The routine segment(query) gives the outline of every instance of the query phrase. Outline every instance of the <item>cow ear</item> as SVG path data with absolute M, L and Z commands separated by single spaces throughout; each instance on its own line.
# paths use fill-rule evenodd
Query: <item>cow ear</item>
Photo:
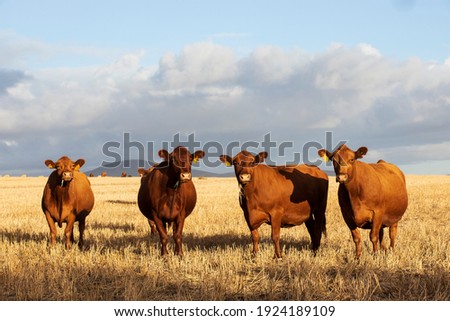
M 264 162 L 265 159 L 267 158 L 268 154 L 265 150 L 264 152 L 261 152 L 257 155 L 255 157 L 254 163 L 257 164 Z
M 363 158 L 363 156 L 367 154 L 368 150 L 368 148 L 366 147 L 361 147 L 356 151 L 355 156 L 356 159 Z
M 220 161 L 226 164 L 226 166 L 231 166 L 232 164 L 232 158 L 230 156 L 226 155 L 221 155 L 220 157 Z
M 138 168 L 138 173 L 142 176 L 144 176 L 145 175 L 147 171 L 143 168 Z
M 205 152 L 201 150 L 200 151 L 196 151 L 192 156 L 191 154 L 191 160 L 193 163 L 197 163 L 199 159 L 203 158 L 205 154 Z
M 51 160 L 47 160 L 44 162 L 47 167 L 51 169 L 52 169 L 56 168 L 56 164 Z
M 170 160 L 169 159 L 169 154 L 167 150 L 162 149 L 158 151 L 158 153 L 159 157 L 160 157 L 166 161 Z
M 333 158 L 333 154 L 328 151 L 324 149 L 320 149 L 318 152 L 318 155 L 325 161 L 323 162 L 328 162 L 329 160 Z
M 75 170 L 77 170 L 77 171 L 85 164 L 85 160 L 83 159 L 78 159 L 75 163 Z

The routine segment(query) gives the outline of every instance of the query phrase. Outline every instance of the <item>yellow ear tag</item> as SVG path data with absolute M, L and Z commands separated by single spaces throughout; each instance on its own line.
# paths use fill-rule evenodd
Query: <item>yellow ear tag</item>
M 54 167 L 51 163 L 50 165 L 49 163 L 48 168 L 53 169 Z
M 228 168 L 229 167 L 231 166 L 231 163 L 227 161 L 225 164 Z
M 81 166 L 77 164 L 74 169 L 74 170 L 79 171 L 80 167 Z
M 325 153 L 322 157 L 324 161 L 324 162 L 328 162 L 329 160 L 328 156 L 327 156 Z
M 198 161 L 198 157 L 196 157 L 193 159 L 193 163 L 196 164 Z

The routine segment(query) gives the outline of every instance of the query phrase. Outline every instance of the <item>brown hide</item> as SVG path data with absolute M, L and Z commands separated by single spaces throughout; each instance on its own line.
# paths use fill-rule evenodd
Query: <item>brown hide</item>
M 154 168 L 154 167 L 158 165 L 159 164 L 155 164 L 155 165 L 146 170 L 145 168 L 138 168 L 138 173 L 141 178 L 141 185 L 143 181 L 145 176 L 151 172 Z M 151 235 L 155 235 L 157 233 L 156 226 L 153 220 L 149 218 L 148 217 L 148 221 L 151 231 Z
M 138 205 L 140 210 L 149 221 L 151 228 L 153 221 L 160 237 L 162 255 L 168 254 L 167 245 L 168 241 L 167 228 L 167 224 L 173 224 L 173 235 L 175 243 L 175 253 L 182 257 L 182 233 L 185 219 L 190 215 L 194 208 L 196 203 L 196 191 L 193 183 L 191 179 L 191 164 L 194 159 L 202 158 L 204 155 L 204 151 L 198 151 L 194 154 L 190 154 L 185 147 L 177 147 L 170 155 L 166 150 L 160 150 L 159 155 L 166 160 L 155 166 L 150 170 L 146 171 L 139 171 L 142 175 L 140 188 L 138 194 Z
M 259 238 L 258 229 L 264 222 L 272 226 L 272 239 L 274 244 L 276 257 L 281 259 L 280 234 L 280 228 L 291 227 L 305 223 L 311 238 L 312 248 L 315 252 L 319 248 L 322 234 L 326 232 L 326 221 L 325 214 L 328 192 L 328 176 L 317 167 L 304 165 L 292 166 L 268 166 L 261 163 L 268 154 L 264 152 L 254 156 L 244 150 L 233 158 L 222 154 L 221 160 L 234 166 L 236 177 L 240 186 L 240 204 L 252 236 L 254 254 L 258 253 L 258 242 Z
M 55 163 L 49 160 L 45 162 L 48 168 L 56 168 L 50 175 L 44 189 L 41 205 L 50 229 L 50 244 L 55 246 L 57 233 L 56 222 L 60 228 L 66 222 L 65 233 L 65 245 L 68 250 L 74 241 L 73 230 L 75 221 L 79 224 L 79 244 L 80 250 L 83 246 L 84 240 L 85 219 L 91 211 L 94 205 L 94 196 L 87 176 L 78 170 L 84 164 L 84 160 L 79 160 L 74 163 L 68 157 L 63 156 Z
M 323 150 L 318 151 L 320 156 L 326 156 L 333 161 L 337 180 L 340 184 L 338 191 L 339 203 L 344 220 L 350 229 L 355 245 L 357 258 L 361 255 L 361 236 L 358 228 L 370 229 L 370 238 L 373 245 L 373 251 L 377 252 L 380 244 L 383 249 L 386 249 L 383 237 L 383 227 L 389 227 L 390 247 L 394 249 L 398 223 L 407 209 L 408 201 L 405 178 L 401 170 L 394 165 L 381 160 L 374 164 L 369 164 L 359 161 L 367 152 L 367 147 L 361 147 L 355 153 L 344 144 L 333 153 Z

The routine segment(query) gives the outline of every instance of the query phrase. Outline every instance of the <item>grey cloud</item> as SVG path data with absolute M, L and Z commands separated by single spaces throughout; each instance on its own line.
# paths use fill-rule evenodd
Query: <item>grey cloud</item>
M 5 94 L 7 89 L 10 87 L 12 87 L 23 80 L 28 78 L 28 76 L 23 71 L 17 70 L 0 68 L 0 95 Z
M 305 142 L 313 140 L 325 145 L 325 131 L 332 131 L 335 141 L 348 141 L 351 147 L 368 146 L 375 156 L 388 156 L 392 162 L 412 163 L 419 160 L 427 161 L 414 154 L 415 146 L 447 146 L 450 134 L 446 121 L 450 118 L 450 67 L 446 65 L 433 65 L 417 60 L 401 62 L 391 61 L 369 45 L 362 45 L 352 48 L 334 45 L 324 52 L 312 55 L 296 49 L 290 51 L 268 46 L 259 48 L 245 57 L 238 57 L 231 49 L 208 42 L 186 46 L 179 54 L 167 53 L 156 66 L 143 66 L 141 62 L 144 53 L 131 53 L 108 65 L 81 69 L 58 69 L 38 72 L 29 84 L 34 99 L 24 100 L 8 95 L 0 96 L 0 113 L 9 117 L 0 130 L 2 138 L 16 141 L 18 146 L 2 146 L 15 153 L 0 155 L 0 163 L 11 168 L 18 164 L 19 151 L 33 155 L 36 165 L 51 153 L 57 157 L 70 152 L 88 158 L 91 164 L 99 164 L 102 160 L 102 145 L 109 140 L 120 141 L 124 132 L 129 132 L 135 141 L 168 141 L 178 132 L 185 134 L 194 133 L 200 141 L 216 140 L 224 145 L 233 140 L 244 142 L 250 140 L 261 141 L 269 131 L 274 139 L 291 141 L 299 152 Z M 403 153 L 392 152 L 402 149 Z

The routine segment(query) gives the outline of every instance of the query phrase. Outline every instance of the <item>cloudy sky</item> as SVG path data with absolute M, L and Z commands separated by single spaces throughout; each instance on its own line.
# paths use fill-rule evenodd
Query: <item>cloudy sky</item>
M 407 173 L 430 174 L 449 174 L 450 168 L 450 0 L 314 1 L 233 1 L 135 1 L 55 1 L 0 0 L 0 174 L 20 175 L 48 173 L 43 164 L 45 159 L 56 159 L 65 154 L 74 159 L 86 158 L 86 169 L 96 167 L 130 151 L 135 158 L 141 144 L 146 158 L 179 135 L 182 140 L 193 134 L 202 148 L 206 146 L 213 156 L 219 145 L 224 150 L 250 142 L 251 151 L 263 151 L 262 143 L 269 134 L 271 140 L 270 159 L 276 163 L 290 162 L 296 153 L 301 153 L 303 161 L 316 161 L 317 146 L 333 148 L 340 142 L 346 142 L 350 148 L 369 147 L 366 161 L 373 162 L 381 158 L 398 165 Z

